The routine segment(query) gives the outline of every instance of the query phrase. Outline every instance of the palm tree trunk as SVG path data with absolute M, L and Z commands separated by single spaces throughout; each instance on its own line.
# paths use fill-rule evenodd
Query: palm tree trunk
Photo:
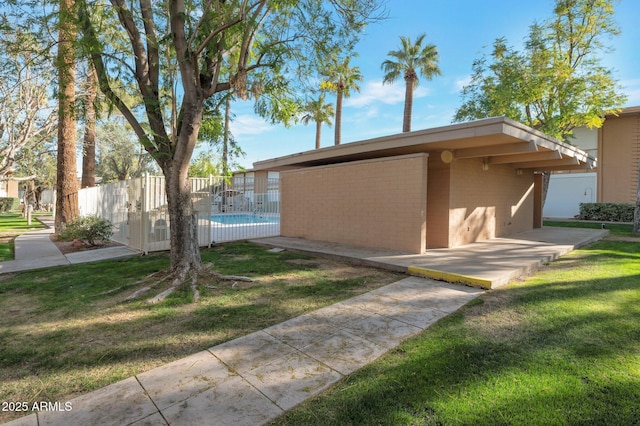
M 60 16 L 59 41 L 58 52 L 58 64 L 59 90 L 58 97 L 59 107 L 57 170 L 55 230 L 59 232 L 64 229 L 65 225 L 79 215 L 78 200 L 78 190 L 75 143 L 76 139 L 76 122 L 74 109 L 75 97 L 75 54 L 73 44 L 76 37 L 76 32 L 73 15 L 74 0 L 60 0 L 59 8 Z
M 336 103 L 336 107 L 335 130 L 335 145 L 340 145 L 341 141 L 341 124 L 342 104 L 343 92 L 338 88 Z
M 411 130 L 412 109 L 413 103 L 413 92 L 414 88 L 415 80 L 409 76 L 405 77 L 406 84 L 405 97 L 404 113 L 403 124 L 403 132 L 410 132 Z
M 316 124 L 316 141 L 315 145 L 316 149 L 319 149 L 320 148 L 321 140 L 321 129 L 322 123 L 321 121 L 317 121 Z

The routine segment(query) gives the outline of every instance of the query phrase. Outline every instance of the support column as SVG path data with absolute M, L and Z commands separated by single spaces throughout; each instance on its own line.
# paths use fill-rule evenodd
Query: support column
M 543 201 L 542 197 L 543 193 L 543 174 L 539 173 L 534 173 L 534 200 L 533 225 L 534 229 L 542 228 L 543 224 Z

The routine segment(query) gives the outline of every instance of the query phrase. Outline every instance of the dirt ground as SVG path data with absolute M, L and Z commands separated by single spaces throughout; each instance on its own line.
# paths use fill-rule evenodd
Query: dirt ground
M 51 241 L 57 246 L 60 251 L 64 254 L 86 251 L 104 248 L 111 247 L 121 246 L 122 244 L 113 241 L 107 244 L 96 246 L 90 246 L 79 240 L 67 241 L 59 241 L 53 233 L 50 237 Z

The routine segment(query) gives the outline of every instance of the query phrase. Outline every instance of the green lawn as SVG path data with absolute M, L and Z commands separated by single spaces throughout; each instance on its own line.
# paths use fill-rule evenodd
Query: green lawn
M 10 260 L 14 260 L 14 250 L 13 239 L 20 234 L 34 230 L 45 228 L 45 226 L 34 218 L 31 225 L 29 225 L 26 219 L 21 217 L 21 213 L 17 212 L 10 212 L 6 213 L 0 213 L 0 261 Z
M 201 251 L 203 262 L 213 262 L 217 271 L 226 274 L 251 276 L 257 280 L 253 283 L 221 281 L 206 276 L 199 281 L 200 302 L 192 304 L 192 293 L 186 289 L 175 293 L 161 304 L 147 305 L 141 300 L 126 303 L 125 298 L 143 285 L 138 282 L 144 277 L 168 267 L 168 255 L 163 253 L 117 261 L 60 267 L 0 276 L 0 401 L 62 401 L 222 343 L 401 279 L 401 274 L 354 266 L 289 252 L 271 253 L 266 248 L 247 243 L 232 243 Z M 0 412 L 0 424 L 13 418 L 16 414 Z M 155 295 L 167 287 L 161 283 L 152 290 Z M 162 275 L 153 278 L 159 282 Z
M 640 243 L 603 241 L 569 254 L 554 262 L 531 278 L 485 294 L 415 338 L 408 341 L 376 362 L 350 376 L 326 393 L 298 407 L 273 423 L 279 425 L 520 425 L 625 425 L 640 424 Z
M 603 226 L 601 222 L 568 221 L 567 221 L 544 221 L 544 226 L 554 226 L 565 227 L 584 228 L 599 229 Z M 605 223 L 605 228 L 609 230 L 611 236 L 624 237 L 640 237 L 639 235 L 633 233 L 633 225 L 621 223 L 620 224 L 614 223 Z

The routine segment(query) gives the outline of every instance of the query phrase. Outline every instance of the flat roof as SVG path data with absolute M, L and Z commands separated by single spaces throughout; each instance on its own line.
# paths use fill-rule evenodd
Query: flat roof
M 640 106 L 632 106 L 634 107 L 630 107 L 622 108 L 618 113 L 612 114 L 607 114 L 605 118 L 623 117 L 626 116 L 636 115 L 640 114 Z
M 425 152 L 432 155 L 439 154 L 446 161 L 467 158 L 483 158 L 487 164 L 510 164 L 517 169 L 530 169 L 538 171 L 594 170 L 598 162 L 595 158 L 575 146 L 561 142 L 541 132 L 505 117 L 490 118 L 429 129 L 409 132 L 312 150 L 262 161 L 255 162 L 253 170 L 270 170 L 277 171 L 377 158 Z

